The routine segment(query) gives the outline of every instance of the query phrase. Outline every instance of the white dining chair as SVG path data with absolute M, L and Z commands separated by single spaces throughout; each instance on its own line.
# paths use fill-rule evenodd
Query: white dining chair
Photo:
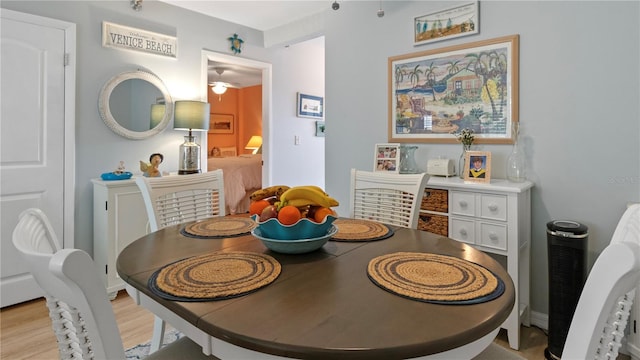
M 424 190 L 429 177 L 426 173 L 416 174 L 401 174 L 386 172 L 373 172 L 351 169 L 350 195 L 351 218 L 377 221 L 387 224 L 416 229 L 418 224 L 419 208 L 424 194 Z
M 612 236 L 610 243 L 601 253 L 596 260 L 588 276 L 577 304 L 562 352 L 561 356 L 563 360 L 605 359 L 609 360 L 616 359 L 620 348 L 640 277 L 640 204 L 630 205 L 622 216 Z M 477 359 L 489 359 L 481 354 Z M 495 347 L 500 345 L 493 343 L 489 347 Z
M 44 291 L 53 329 L 57 339 L 59 355 L 60 359 L 125 359 L 125 352 L 111 304 L 93 261 L 87 253 L 79 249 L 62 249 L 46 215 L 39 209 L 32 208 L 24 211 L 20 214 L 18 223 L 13 232 L 12 242 L 23 258 L 36 282 Z M 146 359 L 174 359 L 178 358 L 201 359 L 216 359 L 204 355 L 201 347 L 186 337 L 182 337 L 159 350 Z
M 225 207 L 223 173 L 222 168 L 212 171 L 196 174 L 159 177 L 137 177 L 135 180 L 141 192 L 148 215 L 150 233 L 171 225 L 225 215 Z M 150 353 L 156 352 L 162 345 L 166 325 L 164 320 L 155 315 L 154 322 L 154 329 L 151 344 Z

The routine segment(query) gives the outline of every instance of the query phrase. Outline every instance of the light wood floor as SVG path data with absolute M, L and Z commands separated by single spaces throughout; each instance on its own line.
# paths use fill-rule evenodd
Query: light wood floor
M 50 325 L 47 308 L 44 299 L 40 299 L 0 309 L 0 359 L 15 360 L 25 359 L 34 360 L 58 359 L 56 340 Z M 149 341 L 152 333 L 153 315 L 141 307 L 137 306 L 125 292 L 121 291 L 112 303 L 125 349 Z M 541 329 L 534 327 L 523 327 L 521 337 L 521 348 L 519 354 L 529 360 L 544 360 L 544 350 L 547 346 L 547 337 Z M 496 341 L 503 346 L 508 348 L 506 332 L 502 329 Z

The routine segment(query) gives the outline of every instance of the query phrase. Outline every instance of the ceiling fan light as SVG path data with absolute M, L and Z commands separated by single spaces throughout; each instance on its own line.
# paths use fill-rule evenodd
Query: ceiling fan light
M 227 88 L 223 83 L 217 82 L 212 86 L 212 91 L 216 94 L 220 95 L 225 93 L 227 89 Z

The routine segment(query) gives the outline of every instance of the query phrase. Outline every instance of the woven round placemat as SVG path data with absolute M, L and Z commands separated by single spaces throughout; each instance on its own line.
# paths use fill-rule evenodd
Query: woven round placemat
M 489 270 L 475 263 L 454 257 L 428 253 L 398 252 L 376 257 L 369 262 L 367 273 L 370 279 L 381 288 L 398 295 L 420 301 L 451 304 L 472 304 L 491 300 L 501 295 L 504 291 L 504 283 Z
M 180 230 L 182 234 L 189 237 L 202 238 L 219 238 L 247 235 L 251 230 L 257 226 L 256 222 L 249 218 L 226 216 L 224 217 L 216 217 L 192 223 L 187 225 Z
M 333 223 L 339 231 L 329 240 L 336 241 L 349 241 L 353 242 L 360 241 L 372 241 L 385 239 L 393 235 L 393 230 L 384 224 L 377 222 L 368 220 L 356 219 L 344 219 L 340 218 L 335 220 Z
M 231 251 L 229 252 L 217 252 L 184 259 L 168 265 L 155 272 L 150 278 L 148 284 L 150 289 L 159 296 L 171 300 L 192 301 L 221 300 L 241 296 L 259 289 L 273 282 L 279 275 L 281 271 L 281 264 L 272 257 L 266 254 L 247 252 Z

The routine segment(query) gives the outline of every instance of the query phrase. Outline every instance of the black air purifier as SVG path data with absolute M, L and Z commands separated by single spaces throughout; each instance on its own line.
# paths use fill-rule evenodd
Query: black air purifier
M 547 360 L 557 360 L 561 358 L 562 352 L 576 307 L 587 277 L 587 252 L 588 234 L 586 226 L 573 221 L 559 220 L 547 223 L 548 268 L 549 278 L 549 303 L 548 326 L 548 346 L 544 353 Z

